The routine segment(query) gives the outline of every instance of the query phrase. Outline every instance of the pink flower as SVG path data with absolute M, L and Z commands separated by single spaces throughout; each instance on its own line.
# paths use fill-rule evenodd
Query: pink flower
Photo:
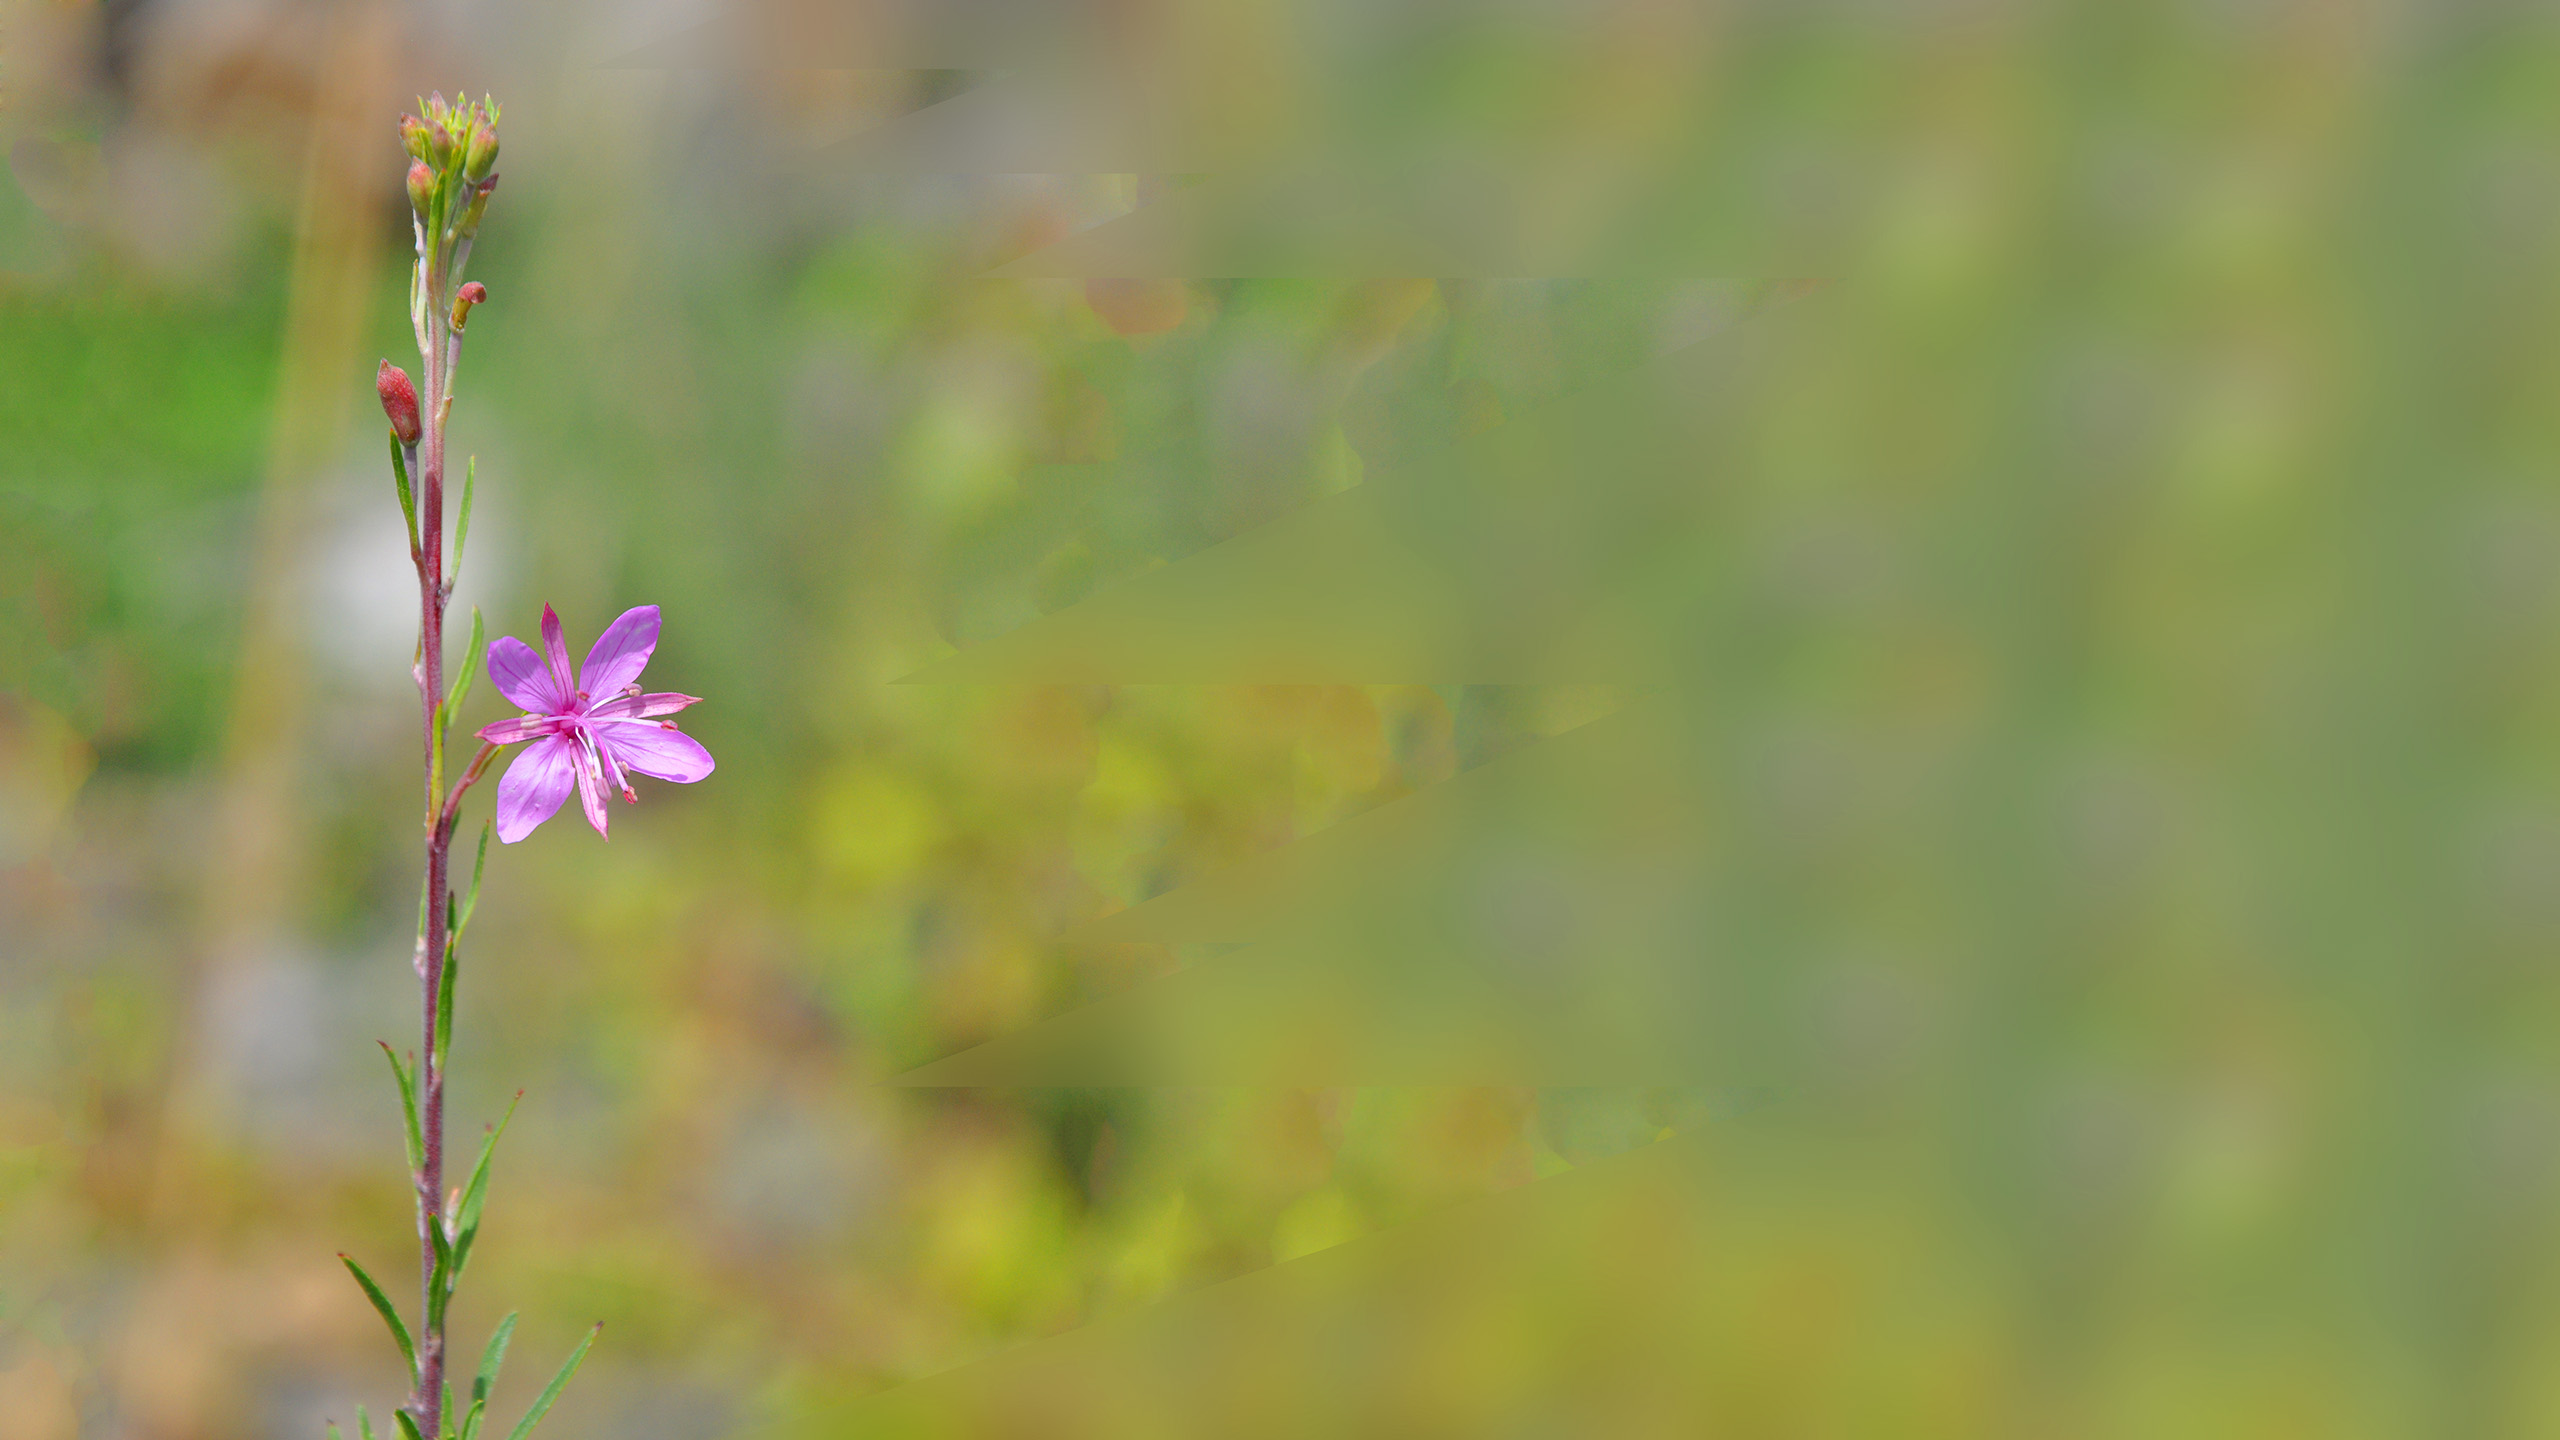
M 607 834 L 606 790 L 612 788 L 636 803 L 626 772 L 689 784 L 712 774 L 716 764 L 704 747 L 662 717 L 699 702 L 699 697 L 673 693 L 643 693 L 636 681 L 654 651 L 661 625 L 658 606 L 641 606 L 626 611 L 601 634 L 573 681 L 558 617 L 547 604 L 542 617 L 543 656 L 515 637 L 503 637 L 488 646 L 488 670 L 494 686 L 529 713 L 482 728 L 478 737 L 495 745 L 531 742 L 511 763 L 498 785 L 495 833 L 505 844 L 520 840 L 556 812 L 575 785 L 587 818 L 601 836 Z

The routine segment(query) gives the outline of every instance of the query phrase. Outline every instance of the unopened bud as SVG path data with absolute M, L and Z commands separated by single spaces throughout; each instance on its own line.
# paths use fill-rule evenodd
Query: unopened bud
M 424 160 L 429 152 L 429 134 L 427 125 L 418 117 L 404 113 L 400 122 L 400 133 L 404 149 L 416 160 Z
M 487 290 L 481 282 L 473 281 L 463 284 L 457 293 L 451 316 L 453 330 L 460 331 L 466 327 L 468 313 L 472 307 L 487 300 Z
M 485 211 L 488 199 L 497 186 L 499 177 L 494 174 L 480 182 L 473 192 L 457 229 L 460 235 L 467 237 L 475 235 Z
M 422 217 L 431 212 L 437 176 L 426 161 L 420 160 L 412 164 L 407 177 L 407 193 L 413 210 Z
M 464 174 L 467 180 L 475 183 L 488 176 L 499 151 L 499 140 L 493 128 L 485 123 L 473 129 L 466 151 Z
M 381 361 L 377 374 L 377 390 L 393 433 L 404 446 L 417 444 L 422 434 L 420 402 L 410 379 L 404 371 L 386 360 Z
M 451 162 L 456 147 L 454 137 L 446 125 L 439 123 L 431 128 L 428 139 L 429 147 L 428 159 L 441 171 Z

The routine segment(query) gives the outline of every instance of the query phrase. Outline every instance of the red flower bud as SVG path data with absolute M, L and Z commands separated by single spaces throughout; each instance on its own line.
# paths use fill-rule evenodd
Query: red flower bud
M 436 179 L 435 173 L 424 160 L 412 164 L 407 177 L 407 191 L 413 210 L 423 218 L 431 211 Z
M 403 113 L 399 128 L 404 150 L 416 160 L 426 159 L 429 146 L 427 125 L 417 117 Z
M 420 402 L 410 379 L 402 369 L 386 360 L 381 361 L 377 374 L 377 390 L 393 433 L 404 446 L 417 444 L 422 434 Z
M 472 307 L 487 300 L 487 290 L 481 282 L 472 281 L 464 284 L 458 291 L 451 316 L 453 329 L 460 331 L 466 327 L 468 313 Z

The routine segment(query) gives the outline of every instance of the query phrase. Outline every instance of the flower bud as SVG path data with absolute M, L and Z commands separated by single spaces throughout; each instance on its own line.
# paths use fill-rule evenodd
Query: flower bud
M 410 379 L 402 369 L 391 364 L 386 360 L 381 361 L 377 374 L 377 391 L 394 435 L 405 446 L 417 444 L 422 434 L 420 402 Z
M 427 125 L 418 117 L 403 113 L 399 128 L 404 150 L 415 160 L 424 160 L 429 152 L 429 135 Z
M 497 186 L 499 176 L 492 174 L 473 190 L 457 229 L 458 234 L 465 237 L 475 236 L 485 210 L 488 199 Z
M 428 138 L 429 148 L 428 160 L 439 170 L 445 169 L 452 159 L 456 148 L 454 136 L 444 124 L 437 124 L 431 128 Z
M 464 171 L 466 179 L 475 183 L 488 175 L 499 152 L 499 140 L 493 128 L 485 123 L 473 129 L 467 146 Z
M 453 330 L 460 331 L 466 327 L 468 313 L 472 307 L 487 300 L 486 286 L 476 280 L 464 284 L 458 291 L 451 316 Z
M 420 160 L 412 164 L 407 177 L 407 192 L 413 210 L 422 217 L 428 215 L 432 207 L 435 189 L 436 175 L 427 162 Z

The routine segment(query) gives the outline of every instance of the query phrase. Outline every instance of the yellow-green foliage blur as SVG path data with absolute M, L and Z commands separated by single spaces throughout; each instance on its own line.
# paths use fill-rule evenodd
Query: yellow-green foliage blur
M 615 807 L 609 845 L 569 811 L 493 857 L 462 961 L 451 1105 L 466 1138 L 523 1090 L 454 1332 L 466 1357 L 508 1309 L 525 1313 L 495 1408 L 508 1424 L 589 1323 L 604 1337 L 542 1433 L 578 1437 L 2527 1437 L 2560 1431 L 2560 27 L 2499 4 L 1379 3 L 641 7 L 0 2 L 0 1440 L 309 1438 L 406 1388 L 339 1250 L 407 1295 L 414 1229 L 381 1041 L 417 1043 L 415 602 L 370 384 L 379 356 L 411 365 L 398 113 L 431 87 L 498 94 L 508 127 L 451 432 L 479 496 L 457 603 L 524 637 L 549 602 L 580 640 L 634 604 L 665 610 L 649 684 L 707 697 L 685 720 L 720 770 Z

